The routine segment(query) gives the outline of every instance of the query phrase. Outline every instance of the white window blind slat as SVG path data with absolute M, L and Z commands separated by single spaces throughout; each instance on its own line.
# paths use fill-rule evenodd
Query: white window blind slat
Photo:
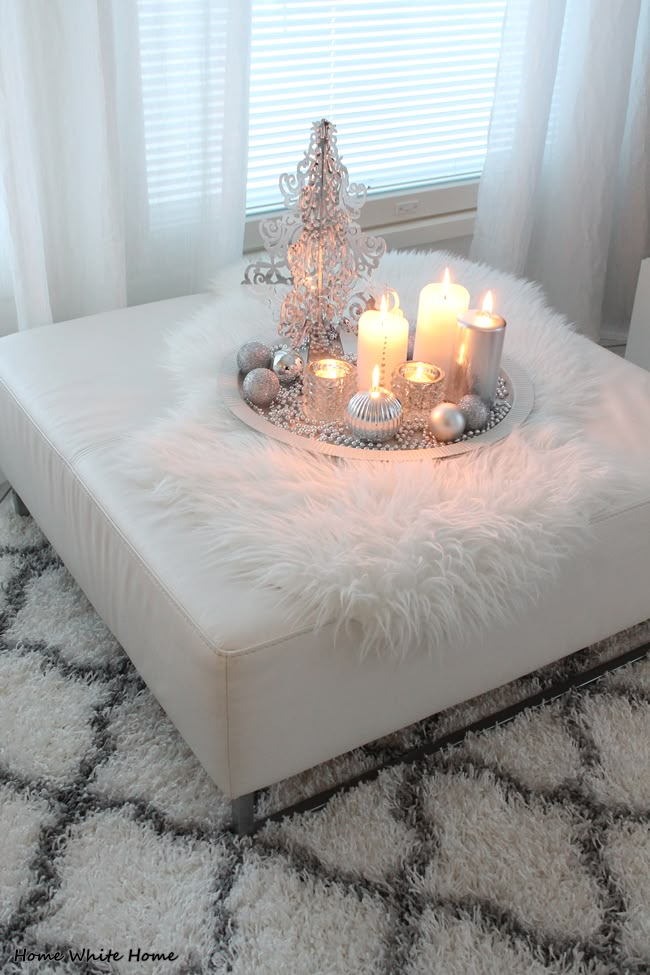
M 480 174 L 484 159 L 506 0 L 414 0 L 399 4 L 392 0 L 253 0 L 247 209 L 252 213 L 279 206 L 278 175 L 293 171 L 306 148 L 312 122 L 326 116 L 337 125 L 340 151 L 353 179 L 364 181 L 375 192 Z M 219 193 L 221 159 L 227 140 L 223 128 L 223 82 L 226 60 L 224 19 L 202 0 L 137 0 L 147 178 L 152 219 L 169 220 L 176 202 L 205 199 L 206 192 Z
M 479 174 L 484 160 L 506 0 L 427 0 L 398 4 L 391 0 L 307 0 L 253 0 L 247 208 L 250 213 L 279 205 L 278 178 L 281 171 L 292 172 L 306 147 L 312 122 L 325 116 L 337 125 L 339 149 L 352 177 L 366 183 L 373 192 L 420 183 L 429 183 Z

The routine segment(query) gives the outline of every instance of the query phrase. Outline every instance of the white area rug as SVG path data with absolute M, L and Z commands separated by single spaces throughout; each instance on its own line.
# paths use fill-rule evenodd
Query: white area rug
M 269 826 L 251 840 L 239 841 L 224 830 L 227 806 L 30 519 L 0 514 L 0 970 L 8 975 L 83 975 L 100 972 L 172 975 L 432 975 L 643 975 L 650 968 L 650 660 L 640 662 L 431 759 L 390 769 L 374 781 L 337 796 L 324 810 Z M 323 788 L 428 735 L 440 735 L 529 694 L 555 677 L 650 640 L 650 621 L 557 666 L 328 764 L 261 797 L 263 809 L 294 799 L 306 786 Z
M 225 355 L 253 336 L 276 341 L 271 313 L 240 283 L 242 268 L 233 269 L 217 281 L 218 296 L 171 337 L 167 364 L 177 379 L 179 401 L 170 416 L 137 438 L 127 462 L 133 474 L 167 510 L 184 513 L 200 539 L 205 563 L 227 564 L 229 573 L 252 587 L 270 586 L 280 593 L 288 619 L 299 625 L 360 622 L 363 634 L 359 650 L 405 655 L 521 614 L 553 575 L 561 561 L 588 538 L 593 515 L 628 495 L 639 458 L 605 456 L 594 425 L 585 437 L 585 420 L 595 412 L 602 375 L 584 367 L 588 341 L 572 332 L 561 317 L 549 310 L 538 287 L 445 254 L 389 254 L 380 265 L 381 276 L 398 291 L 409 320 L 415 321 L 420 288 L 450 265 L 476 301 L 489 285 L 496 291 L 498 308 L 508 321 L 506 351 L 524 366 L 535 384 L 536 405 L 525 426 L 497 445 L 450 460 L 373 464 L 312 455 L 270 440 L 242 425 L 221 402 L 216 379 Z M 219 629 L 208 606 L 202 624 L 209 633 Z M 644 477 L 650 477 L 646 456 Z

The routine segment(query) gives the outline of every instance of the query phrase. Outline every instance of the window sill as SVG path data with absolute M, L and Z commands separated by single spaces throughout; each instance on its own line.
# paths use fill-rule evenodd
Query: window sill
M 390 250 L 424 246 L 471 236 L 473 231 L 478 189 L 478 178 L 372 195 L 361 211 L 361 229 L 384 237 Z M 284 210 L 280 209 L 256 213 L 247 218 L 244 245 L 244 253 L 262 250 L 263 246 L 259 231 L 260 220 L 270 217 L 281 216 Z

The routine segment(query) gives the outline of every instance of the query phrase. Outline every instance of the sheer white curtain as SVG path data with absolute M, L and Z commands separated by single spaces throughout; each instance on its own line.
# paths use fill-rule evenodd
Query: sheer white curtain
M 0 333 L 204 288 L 217 267 L 241 254 L 245 211 L 250 1 L 241 0 L 2 0 L 0 7 Z
M 603 332 L 620 333 L 629 321 L 640 262 L 650 251 L 650 0 L 508 0 L 487 155 L 481 181 L 472 257 L 542 282 L 552 303 L 595 340 Z

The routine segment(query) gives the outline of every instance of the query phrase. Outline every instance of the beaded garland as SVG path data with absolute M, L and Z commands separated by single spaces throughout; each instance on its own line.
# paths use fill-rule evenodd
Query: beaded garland
M 282 386 L 273 403 L 267 408 L 256 407 L 249 403 L 250 408 L 271 423 L 292 433 L 309 439 L 336 445 L 368 450 L 414 450 L 439 446 L 440 442 L 427 429 L 408 421 L 404 422 L 394 438 L 387 443 L 373 443 L 351 435 L 342 416 L 339 422 L 308 420 L 303 411 L 303 379 L 301 375 L 291 386 Z M 470 440 L 493 428 L 507 416 L 511 408 L 508 398 L 510 394 L 505 380 L 501 376 L 498 381 L 495 404 L 490 412 L 486 426 L 481 430 L 468 430 L 453 443 Z M 352 363 L 356 362 L 355 356 L 343 355 L 343 359 Z

